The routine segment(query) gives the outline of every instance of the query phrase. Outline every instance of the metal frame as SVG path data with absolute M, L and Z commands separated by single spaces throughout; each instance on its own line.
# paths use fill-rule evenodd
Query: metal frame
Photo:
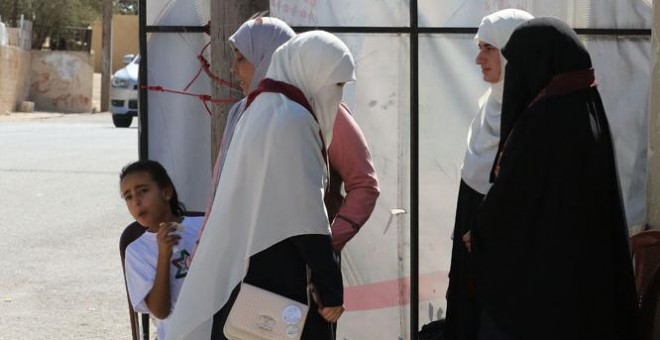
M 301 26 L 293 26 L 294 31 L 301 32 L 319 29 L 333 33 L 382 34 L 406 34 L 410 36 L 410 157 L 410 247 L 411 251 L 410 258 L 410 339 L 415 340 L 419 331 L 419 249 L 419 180 L 418 176 L 419 162 L 419 110 L 418 57 L 419 53 L 418 44 L 419 35 L 426 34 L 476 34 L 478 28 L 474 27 L 418 27 L 418 19 L 417 0 L 410 0 L 410 27 L 345 27 L 319 26 L 315 27 Z M 651 36 L 651 29 L 613 29 L 591 28 L 573 28 L 578 35 L 602 36 Z
M 141 85 L 148 85 L 148 60 L 147 37 L 147 33 L 203 33 L 210 34 L 210 28 L 209 24 L 202 26 L 155 26 L 147 25 L 146 20 L 146 15 L 147 11 L 146 0 L 139 0 L 138 15 L 139 13 L 139 47 L 140 53 L 139 82 L 139 112 L 138 116 L 139 124 L 139 135 L 138 139 L 139 149 L 139 160 L 149 159 L 148 150 L 148 90 Z
M 476 27 L 419 27 L 418 20 L 418 0 L 410 0 L 410 27 L 316 26 L 291 26 L 297 33 L 318 29 L 334 33 L 379 34 L 407 34 L 410 38 L 410 167 L 410 243 L 411 250 L 410 259 L 410 340 L 417 339 L 419 328 L 419 298 L 418 294 L 419 280 L 419 180 L 418 176 L 419 162 L 419 147 L 418 143 L 419 125 L 419 107 L 418 60 L 419 50 L 418 43 L 419 35 L 426 34 L 474 34 L 478 31 Z M 208 33 L 209 25 L 203 26 L 146 26 L 146 0 L 139 0 L 140 62 L 140 84 L 148 84 L 147 71 L 147 33 Z M 139 98 L 140 102 L 139 111 L 139 159 L 148 159 L 148 98 L 146 89 L 140 88 Z M 646 37 L 651 36 L 651 29 L 620 29 L 598 28 L 575 28 L 577 35 L 604 36 L 639 36 Z
M 140 160 L 144 160 L 148 159 L 148 93 L 146 89 L 141 86 L 148 84 L 148 57 L 147 34 L 146 15 L 147 11 L 146 0 L 139 0 L 138 15 L 139 13 L 139 39 L 140 61 L 138 79 L 139 88 L 138 89 L 139 93 L 138 97 L 139 103 L 138 124 L 138 136 L 139 158 Z
M 291 26 L 297 33 L 314 30 L 322 30 L 333 33 L 384 34 L 443 34 L 476 34 L 478 28 L 474 27 L 415 27 L 411 25 L 411 27 L 373 27 L 351 26 L 344 26 L 340 27 L 334 26 Z M 579 35 L 608 36 L 651 36 L 651 29 L 616 29 L 594 28 L 574 28 L 573 30 Z

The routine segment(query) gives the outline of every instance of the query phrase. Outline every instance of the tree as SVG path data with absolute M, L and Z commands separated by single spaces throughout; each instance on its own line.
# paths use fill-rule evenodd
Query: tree
M 16 26 L 21 16 L 33 22 L 33 48 L 40 49 L 48 37 L 54 47 L 61 46 L 66 41 L 80 41 L 82 32 L 101 16 L 103 2 L 98 0 L 0 0 L 0 18 L 11 25 Z M 114 12 L 120 14 L 137 14 L 138 8 L 138 0 L 113 0 Z
M 77 36 L 81 29 L 89 27 L 93 21 L 99 17 L 100 13 L 97 7 L 97 1 L 87 0 L 34 0 L 34 7 L 33 38 L 33 48 L 38 49 L 42 47 L 46 38 L 50 36 L 51 47 L 67 48 L 62 44 L 69 40 L 75 40 L 80 41 L 81 37 Z

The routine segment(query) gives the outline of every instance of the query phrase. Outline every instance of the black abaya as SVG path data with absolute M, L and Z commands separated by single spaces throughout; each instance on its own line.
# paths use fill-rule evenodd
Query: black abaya
M 482 202 L 484 195 L 474 190 L 463 181 L 460 182 L 453 238 L 451 265 L 449 275 L 449 283 L 447 291 L 447 307 L 445 329 L 447 340 L 472 340 L 476 338 L 480 314 L 477 307 L 474 283 L 473 260 L 462 239 L 463 235 L 469 231 L 474 225 L 479 207 Z
M 636 314 L 635 291 L 631 260 L 627 240 L 627 228 L 620 194 L 611 135 L 600 97 L 593 84 L 590 57 L 572 29 L 557 19 L 543 18 L 529 21 L 514 32 L 503 52 L 508 61 L 506 72 L 502 118 L 502 141 L 494 175 L 495 181 L 481 207 L 473 233 L 473 249 L 477 267 L 477 287 L 480 301 L 496 326 L 514 338 L 522 340 L 567 339 L 627 340 L 635 338 Z

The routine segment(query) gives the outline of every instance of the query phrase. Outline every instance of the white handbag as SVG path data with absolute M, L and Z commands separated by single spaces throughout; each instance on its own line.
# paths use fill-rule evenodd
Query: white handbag
M 300 340 L 309 308 L 309 306 L 302 303 L 263 289 L 241 282 L 241 288 L 223 328 L 224 335 L 231 340 Z

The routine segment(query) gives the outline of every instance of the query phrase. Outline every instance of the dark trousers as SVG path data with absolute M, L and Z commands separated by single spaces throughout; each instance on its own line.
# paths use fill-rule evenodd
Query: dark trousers
M 474 225 L 478 211 L 484 196 L 468 186 L 465 182 L 461 181 L 459 192 L 453 238 L 452 254 L 447 293 L 447 306 L 445 330 L 447 340 L 476 340 L 479 326 L 480 314 L 476 296 L 476 290 L 472 256 L 468 251 L 462 240 L 463 235 L 471 230 Z

